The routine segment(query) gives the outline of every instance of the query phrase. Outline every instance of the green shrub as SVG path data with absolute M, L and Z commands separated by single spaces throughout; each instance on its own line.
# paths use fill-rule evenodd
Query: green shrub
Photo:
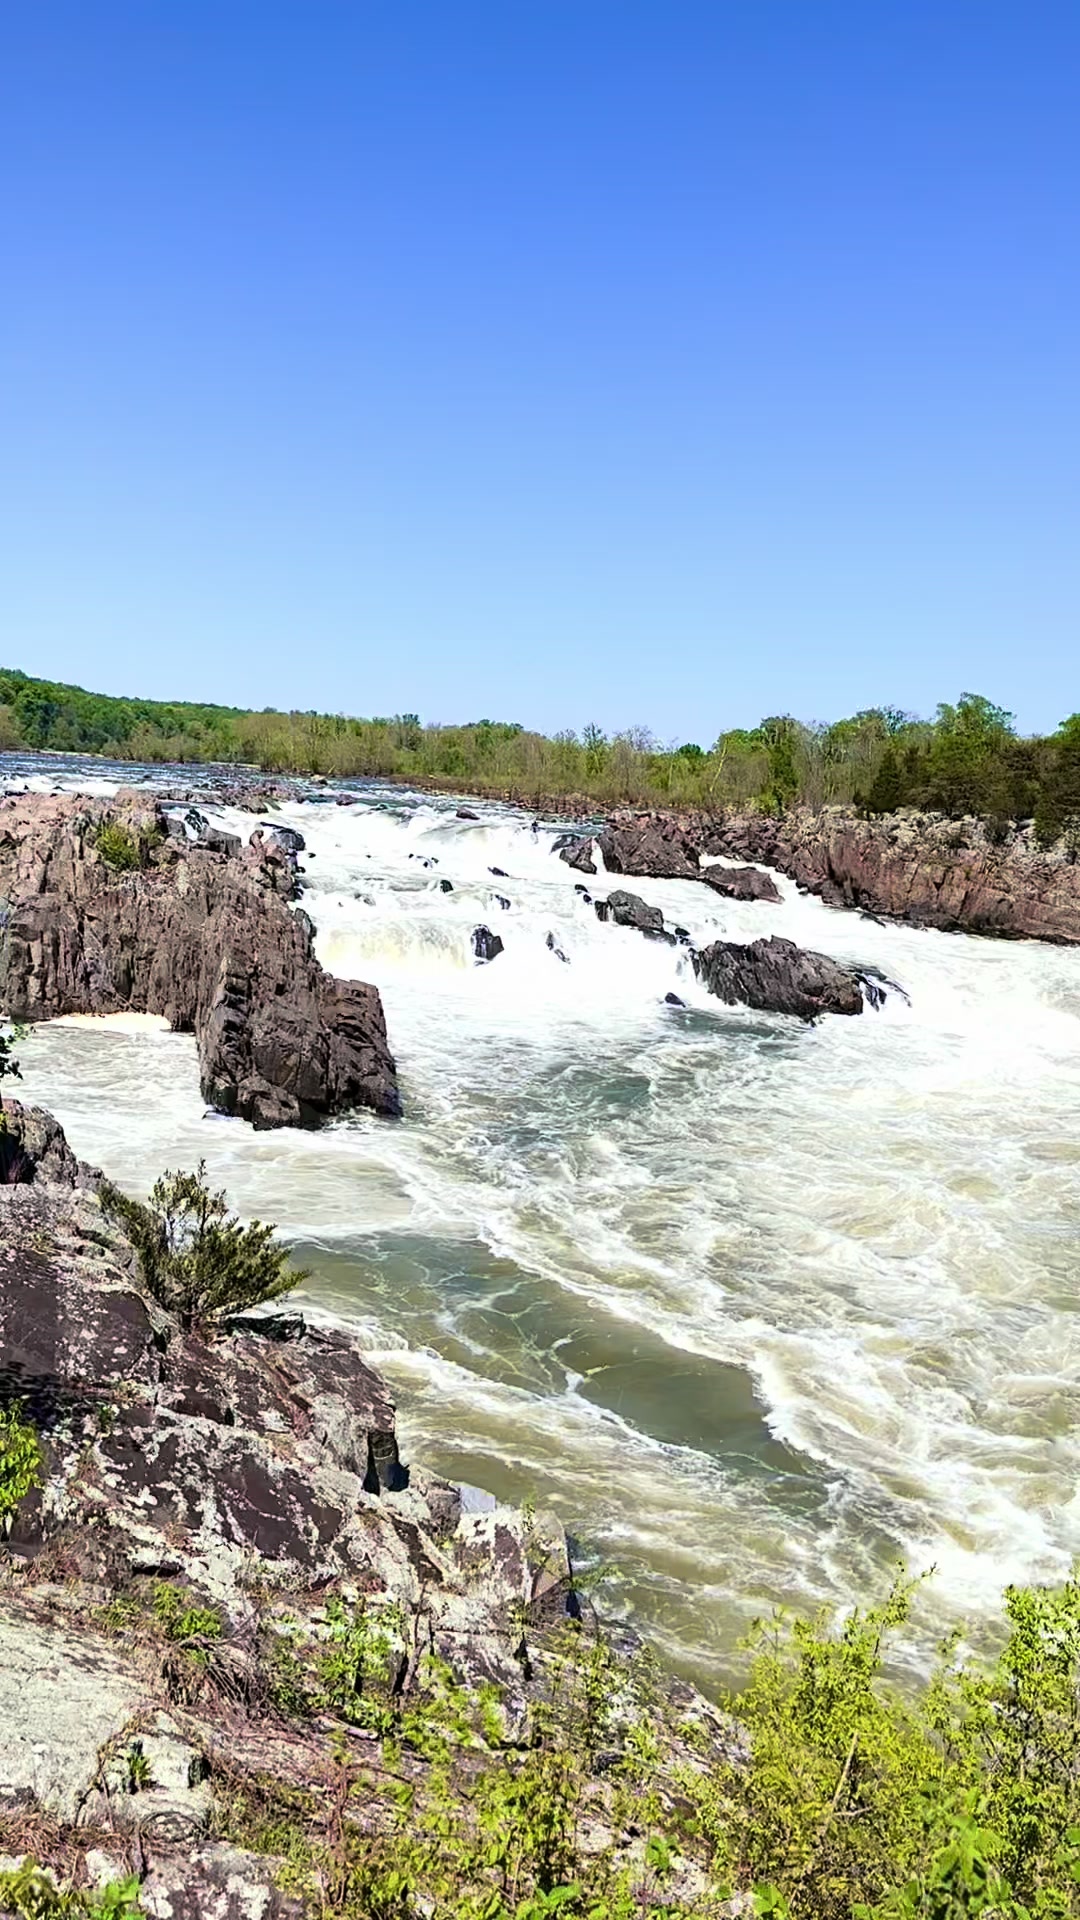
M 143 1910 L 138 1902 L 139 1882 L 134 1876 L 122 1882 L 111 1882 L 95 1892 L 61 1888 L 29 1857 L 17 1868 L 0 1872 L 0 1902 L 5 1913 L 13 1914 L 17 1920 L 85 1920 L 143 1920 Z
M 103 822 L 94 835 L 93 844 L 107 865 L 114 870 L 120 872 L 139 869 L 142 865 L 142 845 L 140 839 L 119 821 Z
M 19 1062 L 14 1058 L 12 1050 L 25 1036 L 25 1029 L 15 1026 L 6 1033 L 0 1033 L 0 1079 L 6 1077 L 21 1078 Z
M 37 1434 L 32 1425 L 22 1419 L 19 1402 L 0 1409 L 0 1533 L 7 1535 L 18 1507 L 30 1492 L 42 1484 L 42 1456 Z
M 288 1250 L 273 1243 L 274 1226 L 255 1221 L 246 1226 L 229 1213 L 225 1193 L 208 1188 L 204 1161 L 194 1172 L 168 1172 L 155 1183 L 147 1205 L 133 1200 L 107 1182 L 100 1191 L 104 1209 L 122 1224 L 137 1252 L 143 1278 L 150 1293 L 189 1330 L 196 1327 L 207 1330 L 224 1317 L 280 1297 L 300 1284 L 308 1275 L 290 1265 Z

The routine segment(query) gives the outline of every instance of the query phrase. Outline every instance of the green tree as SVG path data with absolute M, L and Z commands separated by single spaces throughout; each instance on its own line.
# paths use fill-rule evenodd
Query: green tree
M 154 1185 L 147 1205 L 133 1200 L 107 1182 L 101 1190 L 102 1205 L 121 1222 L 135 1247 L 147 1290 L 188 1329 L 210 1330 L 223 1318 L 280 1297 L 301 1284 L 308 1274 L 291 1266 L 287 1249 L 273 1243 L 274 1226 L 255 1221 L 246 1225 L 229 1212 L 225 1193 L 209 1189 L 204 1161 L 195 1172 L 167 1172 Z

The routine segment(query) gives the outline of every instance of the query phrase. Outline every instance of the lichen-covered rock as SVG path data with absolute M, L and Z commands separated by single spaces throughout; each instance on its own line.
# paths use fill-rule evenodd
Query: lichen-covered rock
M 34 1802 L 52 1811 L 59 1820 L 76 1821 L 98 1778 L 100 1753 L 111 1742 L 118 1741 L 147 1699 L 146 1681 L 103 1635 L 45 1621 L 7 1596 L 0 1603 L 0 1814 Z
M 0 801 L 0 990 L 0 1004 L 12 1018 L 34 1021 L 70 1013 L 147 1012 L 164 1016 L 174 1029 L 195 1034 L 204 1097 L 218 1110 L 266 1127 L 316 1124 L 321 1117 L 361 1105 L 392 1116 L 401 1109 L 380 997 L 374 986 L 328 976 L 315 958 L 312 922 L 288 904 L 295 887 L 291 847 L 261 834 L 239 853 L 181 841 L 164 833 L 164 814 L 143 795 L 119 793 L 111 802 L 29 794 Z M 140 864 L 118 872 L 98 846 L 103 827 L 119 828 Z

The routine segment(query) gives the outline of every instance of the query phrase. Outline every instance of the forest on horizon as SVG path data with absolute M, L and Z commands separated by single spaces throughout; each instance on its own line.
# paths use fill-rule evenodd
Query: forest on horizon
M 263 770 L 339 777 L 382 777 L 519 799 L 526 804 L 559 799 L 709 809 L 754 807 L 778 814 L 796 805 L 854 804 L 871 814 L 912 806 L 956 816 L 977 816 L 1002 835 L 1014 821 L 1034 820 L 1036 835 L 1045 847 L 1064 839 L 1071 857 L 1080 857 L 1080 713 L 1074 713 L 1050 736 L 1020 736 L 1012 714 L 981 695 L 964 692 L 954 704 L 942 703 L 930 722 L 885 705 L 827 723 L 805 724 L 787 713 L 764 717 L 756 727 L 724 730 L 708 747 L 697 742 L 661 743 L 643 726 L 606 735 L 596 724 L 547 736 L 514 723 L 483 719 L 465 725 L 422 724 L 415 713 L 367 719 L 310 712 L 253 711 L 211 704 L 131 699 L 106 695 L 0 668 L 0 753 L 25 749 L 97 754 L 131 762 L 254 764 Z

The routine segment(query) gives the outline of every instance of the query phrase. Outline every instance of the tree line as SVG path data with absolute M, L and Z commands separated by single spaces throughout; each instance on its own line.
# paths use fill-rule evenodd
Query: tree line
M 875 707 L 826 724 L 801 722 L 790 715 L 766 716 L 756 727 L 727 729 L 710 744 L 659 741 L 644 726 L 607 734 L 595 724 L 546 736 L 518 724 L 484 719 L 465 725 L 422 724 L 416 713 L 366 719 L 309 712 L 250 711 L 217 705 L 118 698 L 0 668 L 0 752 L 25 748 L 100 754 L 129 761 L 246 763 L 271 771 L 350 777 L 384 777 L 521 799 L 722 809 L 754 807 L 780 814 L 796 805 L 855 804 L 871 815 L 910 806 L 957 816 L 976 815 L 1002 836 L 1013 822 L 1032 820 L 1042 845 L 1064 841 L 1074 856 L 1080 855 L 1080 713 L 1069 716 L 1051 736 L 1018 735 L 1013 715 L 979 694 L 965 693 L 926 721 L 894 707 Z

